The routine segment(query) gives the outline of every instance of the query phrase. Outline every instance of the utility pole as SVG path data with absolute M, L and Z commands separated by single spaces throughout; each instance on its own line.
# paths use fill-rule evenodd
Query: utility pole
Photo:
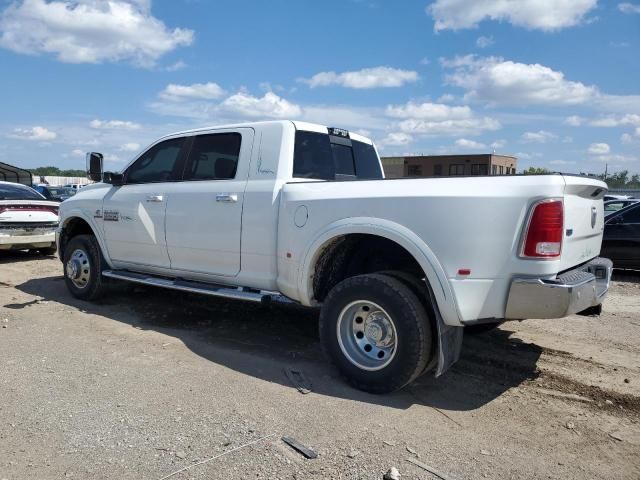
M 605 165 L 604 179 L 606 182 L 608 171 L 608 162 L 606 162 Z

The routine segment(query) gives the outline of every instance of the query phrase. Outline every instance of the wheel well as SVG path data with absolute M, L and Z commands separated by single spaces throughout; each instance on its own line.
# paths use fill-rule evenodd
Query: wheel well
M 66 222 L 61 234 L 60 241 L 60 253 L 61 259 L 64 252 L 67 243 L 73 238 L 79 235 L 84 234 L 89 234 L 93 235 L 94 233 L 90 225 L 83 219 L 78 217 L 74 217 Z
M 315 299 L 321 302 L 335 285 L 345 279 L 353 276 L 389 270 L 401 271 L 419 278 L 424 278 L 425 274 L 417 261 L 404 247 L 395 242 L 384 237 L 370 234 L 349 234 L 337 238 L 327 245 L 316 262 L 313 280 L 313 291 Z

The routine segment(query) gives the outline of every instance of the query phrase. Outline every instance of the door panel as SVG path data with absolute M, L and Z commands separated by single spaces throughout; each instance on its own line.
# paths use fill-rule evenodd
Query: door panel
M 166 202 L 166 184 L 162 183 L 152 184 L 126 185 L 115 187 L 105 197 L 103 205 L 103 214 L 105 238 L 110 257 L 114 260 L 169 268 L 169 260 L 166 248 L 164 225 Z
M 166 221 L 166 233 L 167 247 L 172 269 L 224 276 L 236 276 L 241 269 L 241 243 L 242 211 L 254 134 L 253 129 L 243 128 L 231 130 L 222 130 L 209 134 L 195 136 L 185 171 L 185 181 L 174 185 L 167 202 Z
M 124 173 L 124 185 L 112 188 L 103 201 L 103 221 L 106 244 L 110 256 L 113 260 L 151 266 L 169 268 L 170 264 L 166 246 L 165 231 L 165 218 L 167 199 L 170 189 L 182 175 L 184 163 L 185 138 L 181 137 L 163 141 L 153 146 L 141 155 Z

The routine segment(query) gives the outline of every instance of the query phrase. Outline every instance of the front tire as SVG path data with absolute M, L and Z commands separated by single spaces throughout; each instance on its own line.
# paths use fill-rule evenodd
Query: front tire
M 102 276 L 102 272 L 106 264 L 95 236 L 91 235 L 79 235 L 70 239 L 65 248 L 63 261 L 65 282 L 71 294 L 75 297 L 84 300 L 93 300 L 97 299 L 104 294 L 106 287 Z
M 325 351 L 349 383 L 361 390 L 373 393 L 387 393 L 400 389 L 420 375 L 430 359 L 432 340 L 430 320 L 422 303 L 409 287 L 396 278 L 381 274 L 371 274 L 352 277 L 341 282 L 330 291 L 323 304 L 320 316 L 320 337 Z

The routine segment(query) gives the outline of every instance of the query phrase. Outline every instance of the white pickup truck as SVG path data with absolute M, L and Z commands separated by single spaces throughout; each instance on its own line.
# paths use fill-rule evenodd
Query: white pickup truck
M 93 300 L 103 293 L 110 278 L 229 298 L 261 302 L 286 298 L 307 306 L 320 306 L 320 336 L 324 349 L 343 375 L 358 389 L 380 393 L 396 390 L 427 371 L 440 375 L 459 358 L 464 326 L 498 323 L 509 319 L 556 318 L 600 307 L 609 285 L 612 263 L 599 257 L 603 229 L 603 197 L 608 190 L 605 183 L 588 177 L 563 175 L 466 177 L 385 180 L 377 152 L 371 140 L 345 130 L 301 122 L 271 121 L 186 131 L 160 138 L 119 173 L 102 172 L 102 155 L 93 152 L 87 155 L 89 177 L 102 182 L 85 187 L 61 205 L 57 243 L 67 285 L 74 297 Z

